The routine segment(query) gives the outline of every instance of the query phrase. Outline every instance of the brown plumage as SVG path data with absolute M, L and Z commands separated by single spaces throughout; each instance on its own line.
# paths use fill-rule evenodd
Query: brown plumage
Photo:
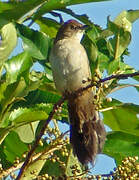
M 95 106 L 93 103 L 93 95 L 92 90 L 89 90 L 82 93 L 82 94 L 75 98 L 69 100 L 68 103 L 68 108 L 70 120 L 70 140 L 73 146 L 74 152 L 77 156 L 79 160 L 82 164 L 86 164 L 90 162 L 93 163 L 97 154 L 102 152 L 101 151 L 105 141 L 105 137 L 106 135 L 104 126 L 101 120 L 100 120 L 98 112 L 95 110 Z

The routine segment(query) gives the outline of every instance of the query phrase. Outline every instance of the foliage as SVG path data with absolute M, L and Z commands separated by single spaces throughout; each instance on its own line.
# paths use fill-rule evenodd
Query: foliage
M 83 23 L 88 24 L 90 27 L 86 32 L 82 43 L 86 49 L 89 58 L 93 81 L 96 83 L 99 78 L 103 78 L 104 72 L 108 75 L 132 73 L 136 71 L 135 69 L 124 62 L 124 56 L 129 55 L 128 48 L 131 41 L 131 33 L 132 23 L 139 18 L 139 10 L 130 10 L 121 12 L 114 21 L 107 19 L 107 29 L 102 29 L 97 25 L 90 21 L 87 15 L 78 15 L 66 8 L 67 6 L 80 3 L 93 2 L 102 0 L 81 0 L 77 1 L 73 0 L 65 1 L 67 0 L 59 1 L 32 0 L 20 2 L 16 1 L 4 2 L 0 2 L 0 32 L 1 36 L 0 45 L 0 144 L 0 156 L 2 167 L 0 167 L 1 174 L 0 177 L 5 177 L 15 170 L 19 169 L 22 165 L 29 150 L 44 123 L 52 109 L 53 105 L 58 101 L 61 96 L 55 88 L 52 76 L 51 68 L 49 62 L 49 54 L 54 38 L 62 20 L 61 12 L 65 12 Z M 123 158 L 130 156 L 139 156 L 139 123 L 137 115 L 139 114 L 139 106 L 131 103 L 127 104 L 114 99 L 106 98 L 112 92 L 131 85 L 121 84 L 119 79 L 112 79 L 96 88 L 95 102 L 99 111 L 102 113 L 104 122 L 112 131 L 108 134 L 103 153 L 107 154 L 115 159 L 117 165 L 121 164 Z M 88 176 L 88 171 L 81 165 L 73 154 L 69 141 L 69 135 L 67 131 L 65 134 L 58 128 L 69 124 L 66 103 L 66 101 L 60 110 L 55 113 L 54 118 L 46 130 L 45 136 L 41 139 L 28 169 L 26 170 L 25 175 L 28 179 L 42 178 L 46 179 L 49 178 L 60 179 L 68 177 L 71 179 L 79 179 Z M 23 41 L 22 52 L 13 57 L 9 56 L 14 49 L 19 38 Z M 41 73 L 33 69 L 35 63 L 39 63 L 42 67 Z M 30 27 L 35 22 L 41 30 L 37 31 Z M 50 12 L 54 17 L 53 19 L 43 15 Z M 55 16 L 59 17 L 59 22 L 55 20 Z M 138 85 L 131 86 L 138 90 Z M 52 11 L 58 9 L 57 13 Z M 135 78 L 138 82 L 139 78 Z

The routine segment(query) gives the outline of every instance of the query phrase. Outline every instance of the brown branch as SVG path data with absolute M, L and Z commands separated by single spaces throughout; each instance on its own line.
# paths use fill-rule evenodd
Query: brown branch
M 117 80 L 122 79 L 128 79 L 130 77 L 139 76 L 139 71 L 137 72 L 124 74 L 120 74 L 112 75 L 106 78 L 102 79 L 99 81 L 98 82 L 98 83 L 102 83 L 109 80 L 114 79 L 119 79 Z
M 113 75 L 103 79 L 101 79 L 96 83 L 92 83 L 86 87 L 84 88 L 82 88 L 78 90 L 72 94 L 67 94 L 56 103 L 53 107 L 53 109 L 49 115 L 49 116 L 41 130 L 39 135 L 37 137 L 31 149 L 28 154 L 26 159 L 16 179 L 16 180 L 20 180 L 22 177 L 26 169 L 31 161 L 31 159 L 36 148 L 37 147 L 40 140 L 44 134 L 46 128 L 51 120 L 53 116 L 56 111 L 67 98 L 68 100 L 71 96 L 75 96 L 75 97 L 81 93 L 83 91 L 87 90 L 88 88 L 92 88 L 93 86 L 97 86 L 102 83 L 103 83 L 112 79 L 126 79 L 130 77 L 139 76 L 139 72 L 134 72 L 136 73 L 121 74 Z
M 65 23 L 64 22 L 64 21 L 61 14 L 59 13 L 57 13 L 53 11 L 49 12 L 50 14 L 56 17 L 59 17 L 60 23 L 61 24 Z
M 76 93 L 75 91 L 76 96 L 77 94 L 82 92 L 83 91 L 89 89 L 87 88 L 92 88 L 94 86 L 99 86 L 100 84 L 113 79 L 119 79 L 117 80 L 123 79 L 127 79 L 131 77 L 139 76 L 139 71 L 137 72 L 125 74 L 120 74 L 112 75 L 103 79 L 100 79 L 98 82 L 89 84 L 89 85 L 81 89 L 79 89 Z
M 36 139 L 30 151 L 29 152 L 23 165 L 21 168 L 21 169 L 16 179 L 16 180 L 20 180 L 22 177 L 26 169 L 31 161 L 33 154 L 34 153 L 36 148 L 38 145 L 40 140 L 44 134 L 45 130 L 47 127 L 53 116 L 56 111 L 62 104 L 65 100 L 65 97 L 62 98 L 54 105 L 52 110 L 49 115 L 49 116 L 46 121 L 39 134 L 36 138 Z
M 36 154 L 32 156 L 32 162 L 39 161 L 37 160 L 41 159 L 42 155 L 43 157 L 44 155 L 49 157 L 50 153 L 51 153 L 62 148 L 64 144 L 65 143 L 59 143 L 55 145 L 52 145 L 54 144 L 59 140 L 57 139 L 61 139 L 70 131 L 66 131 L 66 132 L 62 134 L 57 138 L 54 140 L 53 144 L 49 147 L 45 147 L 47 148 L 43 151 Z M 24 162 L 21 162 L 15 166 L 10 167 L 9 169 L 3 170 L 0 174 L 0 178 L 1 178 L 5 177 L 9 175 L 13 172 L 21 168 Z M 45 158 L 46 160 L 46 157 Z

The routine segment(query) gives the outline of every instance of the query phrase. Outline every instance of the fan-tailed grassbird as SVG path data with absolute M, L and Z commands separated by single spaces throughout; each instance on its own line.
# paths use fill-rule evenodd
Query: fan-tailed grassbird
M 74 20 L 69 20 L 62 25 L 59 30 L 56 36 L 51 52 L 50 57 L 50 61 L 52 69 L 53 76 L 56 87 L 61 93 L 63 95 L 67 94 L 71 95 L 78 90 L 90 84 L 91 75 L 89 63 L 88 58 L 86 52 L 84 48 L 80 42 L 82 38 L 86 25 L 83 25 L 78 22 Z M 70 123 L 70 141 L 73 148 L 74 154 L 76 154 L 80 162 L 85 165 L 89 163 L 89 162 L 93 163 L 97 154 L 101 153 L 105 140 L 106 134 L 103 122 L 100 119 L 99 114 L 96 110 L 94 103 L 94 97 L 93 90 L 89 88 L 76 96 L 69 96 L 68 101 L 68 108 Z

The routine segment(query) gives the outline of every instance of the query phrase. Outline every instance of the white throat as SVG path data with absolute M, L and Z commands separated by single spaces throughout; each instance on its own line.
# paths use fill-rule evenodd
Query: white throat
M 81 41 L 81 40 L 83 36 L 83 31 L 78 31 L 76 34 L 76 39 L 80 41 Z

